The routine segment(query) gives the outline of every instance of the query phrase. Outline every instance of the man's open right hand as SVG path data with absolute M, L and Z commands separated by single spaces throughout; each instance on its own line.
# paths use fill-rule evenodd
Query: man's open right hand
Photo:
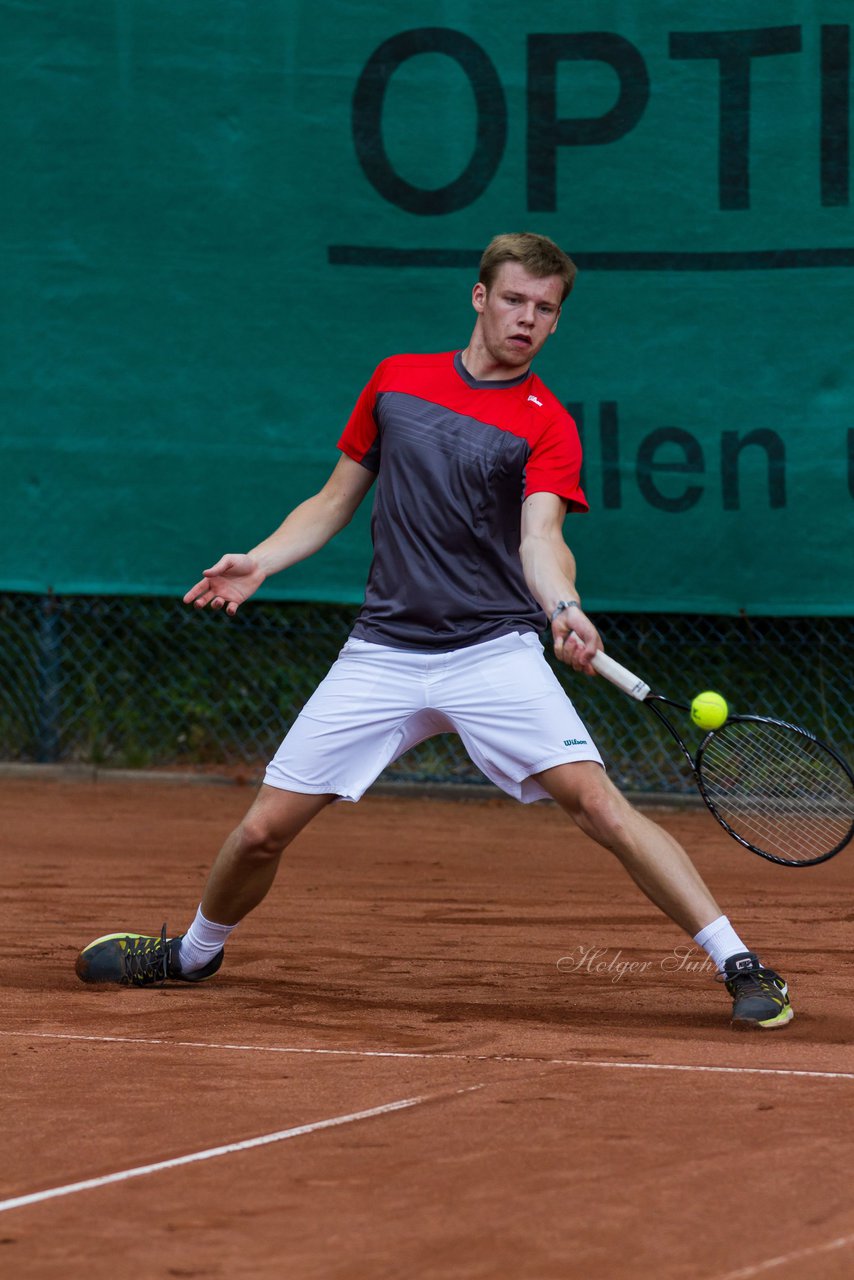
M 238 553 L 225 554 L 211 569 L 204 571 L 204 577 L 188 591 L 183 598 L 185 604 L 194 604 L 196 608 L 203 608 L 208 605 L 214 610 L 224 609 L 229 616 L 234 616 L 241 604 L 261 586 L 266 576 L 256 561 L 250 555 Z

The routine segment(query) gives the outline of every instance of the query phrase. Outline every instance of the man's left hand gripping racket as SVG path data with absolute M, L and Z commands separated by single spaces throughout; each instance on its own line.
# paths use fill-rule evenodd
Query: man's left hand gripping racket
M 812 866 L 833 857 L 850 842 L 854 833 L 854 775 L 839 754 L 802 727 L 759 715 L 734 715 L 704 737 L 693 756 L 672 722 L 659 707 L 663 703 L 687 712 L 689 707 L 652 691 L 646 683 L 600 650 L 591 662 L 597 673 L 649 708 L 666 727 L 686 757 L 703 800 L 720 825 L 745 848 L 776 863 L 788 866 Z

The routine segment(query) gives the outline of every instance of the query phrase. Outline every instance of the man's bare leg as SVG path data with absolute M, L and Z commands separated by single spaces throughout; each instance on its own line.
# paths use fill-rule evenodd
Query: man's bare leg
M 278 869 L 282 852 L 314 817 L 334 799 L 333 795 L 312 795 L 283 790 L 263 784 L 250 808 L 238 827 L 229 835 L 213 863 L 202 898 L 201 911 L 207 919 L 223 925 L 234 925 L 263 900 L 271 887 Z
M 110 982 L 125 985 L 143 986 L 168 980 L 202 981 L 216 974 L 222 962 L 224 944 L 233 927 L 266 896 L 274 880 L 283 850 L 319 811 L 336 798 L 331 795 L 306 795 L 262 785 L 255 800 L 237 829 L 228 837 L 214 862 L 204 892 L 202 905 L 186 934 L 167 938 L 165 924 L 161 936 L 134 933 L 106 935 L 89 944 L 77 957 L 76 974 L 85 982 Z
M 587 835 L 614 853 L 645 895 L 661 910 L 692 937 L 723 914 L 682 846 L 661 827 L 644 816 L 621 795 L 598 764 L 588 761 L 559 765 L 536 775 L 539 782 Z
M 726 987 L 733 1000 L 732 1026 L 769 1029 L 787 1026 L 793 1015 L 786 982 L 773 971 L 764 967 L 758 957 L 746 947 L 710 893 L 682 846 L 660 827 L 643 816 L 612 785 L 599 765 L 589 761 L 561 765 L 536 775 L 545 789 L 590 837 L 613 852 L 646 896 L 708 952 L 726 981 Z

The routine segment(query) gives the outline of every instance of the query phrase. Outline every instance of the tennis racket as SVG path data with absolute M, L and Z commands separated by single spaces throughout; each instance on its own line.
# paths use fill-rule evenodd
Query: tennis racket
M 854 775 L 840 755 L 804 728 L 762 715 L 731 715 L 721 727 L 706 733 L 693 756 L 674 724 L 661 709 L 662 704 L 688 713 L 690 707 L 655 692 L 640 678 L 600 650 L 592 660 L 595 671 L 631 697 L 645 704 L 670 733 L 688 762 L 702 798 L 715 819 L 742 846 L 771 861 L 786 866 L 811 866 L 825 861 L 841 851 L 854 836 Z

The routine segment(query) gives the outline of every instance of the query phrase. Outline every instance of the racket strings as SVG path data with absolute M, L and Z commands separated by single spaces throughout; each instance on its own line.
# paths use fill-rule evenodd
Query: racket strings
M 712 736 L 704 748 L 698 767 L 708 802 L 728 826 L 751 846 L 789 863 L 811 862 L 839 848 L 850 837 L 854 820 L 854 786 L 848 772 L 830 751 L 793 726 L 759 720 L 729 722 Z

